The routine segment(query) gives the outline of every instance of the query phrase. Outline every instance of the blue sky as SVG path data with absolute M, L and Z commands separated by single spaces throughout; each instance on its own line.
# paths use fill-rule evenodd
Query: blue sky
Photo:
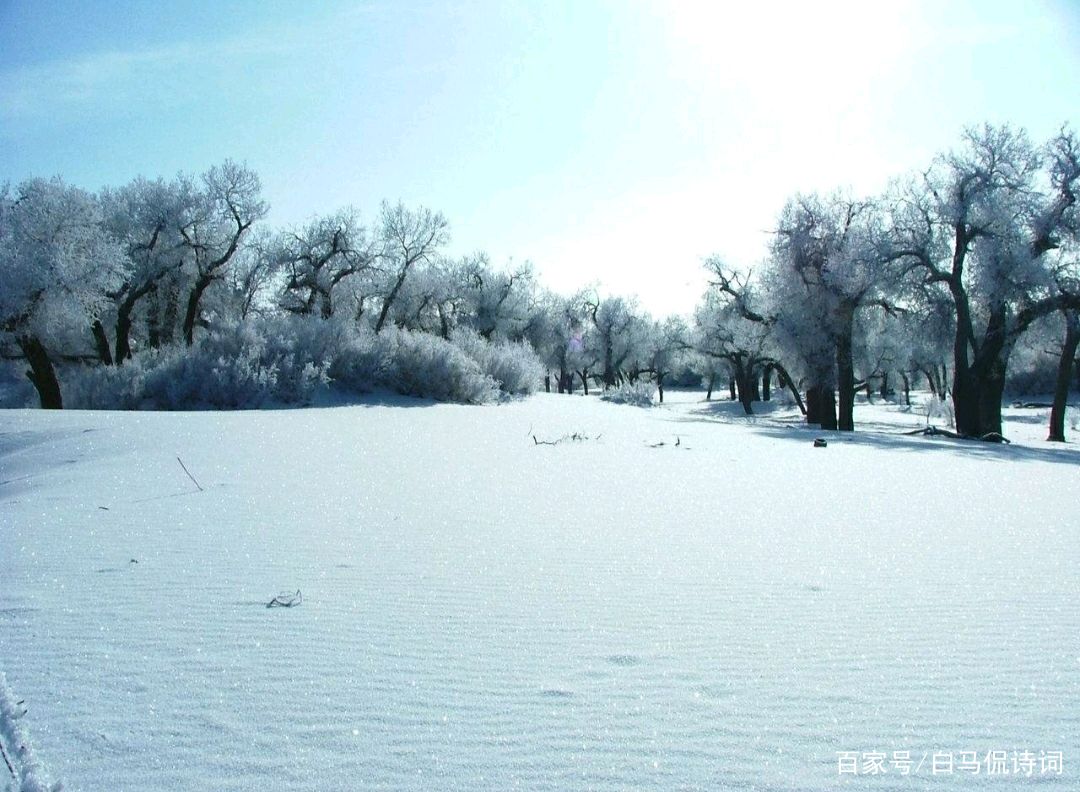
M 700 260 L 714 252 L 745 268 L 762 258 L 770 226 L 787 196 L 801 189 L 878 191 L 888 178 L 927 164 L 934 153 L 954 145 L 964 124 L 1011 121 L 1042 141 L 1064 122 L 1080 123 L 1080 2 L 921 2 L 731 3 L 573 1 L 300 3 L 246 2 L 67 2 L 0 0 L 0 181 L 60 173 L 70 182 L 93 189 L 135 177 L 199 171 L 227 157 L 245 161 L 261 174 L 273 224 L 289 224 L 351 204 L 371 219 L 383 198 L 441 209 L 452 221 L 454 254 L 486 249 L 496 262 L 533 260 L 544 282 L 564 292 L 595 281 L 608 293 L 637 294 L 653 312 L 690 311 L 704 286 Z

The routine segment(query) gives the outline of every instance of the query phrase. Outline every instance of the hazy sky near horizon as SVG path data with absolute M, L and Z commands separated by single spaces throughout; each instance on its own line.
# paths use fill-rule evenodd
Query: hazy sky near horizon
M 987 121 L 1022 126 L 1040 143 L 1065 123 L 1080 124 L 1080 1 L 1000 2 L 993 0 L 729 3 L 560 0 L 468 2 L 187 2 L 0 0 L 0 182 L 57 174 L 90 190 L 146 176 L 200 171 L 230 156 L 259 171 L 274 225 L 287 225 L 352 204 L 370 221 L 384 198 L 443 210 L 452 224 L 451 254 L 487 249 L 495 263 L 533 261 L 544 284 L 564 292 L 598 281 L 603 293 L 636 294 L 654 314 L 690 311 L 705 287 L 701 259 L 715 252 L 739 268 L 753 266 L 765 255 L 769 230 L 786 199 L 797 191 L 845 189 L 869 194 L 957 143 L 963 126 Z

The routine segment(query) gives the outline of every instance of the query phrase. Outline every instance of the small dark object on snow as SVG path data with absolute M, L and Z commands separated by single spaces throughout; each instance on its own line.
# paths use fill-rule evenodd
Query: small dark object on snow
M 826 438 L 816 438 L 813 443 L 814 448 L 822 448 L 827 447 L 828 444 Z
M 276 596 L 267 604 L 266 608 L 279 607 L 284 607 L 288 608 L 297 606 L 302 603 L 302 595 L 300 589 L 293 593 L 283 593 Z
M 130 558 L 129 564 L 138 564 L 138 562 L 136 559 L 132 558 L 131 560 Z

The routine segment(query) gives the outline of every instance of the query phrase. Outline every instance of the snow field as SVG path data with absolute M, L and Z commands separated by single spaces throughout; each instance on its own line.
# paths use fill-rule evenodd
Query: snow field
M 962 775 L 850 779 L 837 774 L 838 751 L 1063 750 L 1064 775 L 1031 779 L 1042 788 L 1073 788 L 1080 745 L 1080 552 L 1076 538 L 1080 482 L 1076 447 L 1041 443 L 1046 426 L 1010 410 L 1007 447 L 884 434 L 926 422 L 893 406 L 859 407 L 856 418 L 871 427 L 816 450 L 789 410 L 745 421 L 725 403 L 701 404 L 698 394 L 671 394 L 665 408 L 643 409 L 548 394 L 493 408 L 437 405 L 397 398 L 351 407 L 235 413 L 0 412 L 0 668 L 30 709 L 23 720 L 39 757 L 68 790 L 623 789 L 960 789 L 1002 788 L 1002 780 Z M 299 608 L 266 609 L 271 596 L 302 589 Z M 178 455 L 205 490 L 199 493 L 176 461 Z M 577 432 L 590 438 L 535 445 Z

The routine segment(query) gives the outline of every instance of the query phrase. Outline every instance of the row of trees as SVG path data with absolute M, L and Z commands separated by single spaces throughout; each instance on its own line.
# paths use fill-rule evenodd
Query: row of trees
M 966 131 L 959 149 L 937 157 L 924 172 L 896 181 L 883 195 L 862 199 L 841 194 L 796 196 L 786 204 L 776 226 L 769 257 L 753 277 L 743 277 L 711 258 L 712 289 L 697 314 L 701 350 L 726 360 L 739 381 L 753 382 L 762 371 L 775 370 L 788 383 L 794 371 L 804 386 L 808 421 L 830 428 L 853 430 L 855 392 L 875 377 L 886 391 L 889 376 L 899 376 L 908 389 L 913 378 L 922 375 L 937 394 L 952 396 L 958 433 L 978 437 L 1000 435 L 1002 402 L 1011 355 L 1022 337 L 1042 322 L 1042 331 L 1061 329 L 1060 362 L 1050 439 L 1063 439 L 1064 409 L 1076 347 L 1080 296 L 1080 256 L 1077 191 L 1080 181 L 1080 146 L 1074 134 L 1066 129 L 1042 147 L 1033 146 L 1023 132 L 1000 126 Z
M 972 437 L 1000 433 L 1002 401 L 1011 354 L 1026 333 L 1059 334 L 1060 366 L 1051 439 L 1063 439 L 1065 398 L 1080 331 L 1080 274 L 1076 191 L 1080 175 L 1080 146 L 1068 129 L 1040 148 L 1012 128 L 990 126 L 966 132 L 959 149 L 940 156 L 922 173 L 897 181 L 881 196 L 797 195 L 783 207 L 764 263 L 749 274 L 734 271 L 714 256 L 705 262 L 712 282 L 692 318 L 654 320 L 632 300 L 588 289 L 566 297 L 541 288 L 529 266 L 496 268 L 482 254 L 448 257 L 449 223 L 439 212 L 385 203 L 369 226 L 350 208 L 284 230 L 262 225 L 267 210 L 256 173 L 230 161 L 197 177 L 143 180 L 93 194 L 56 180 L 33 179 L 0 192 L 0 327 L 8 355 L 24 358 L 43 407 L 60 407 L 63 401 L 56 363 L 116 367 L 150 350 L 190 345 L 217 328 L 273 313 L 353 323 L 377 334 L 390 326 L 449 338 L 461 327 L 489 341 L 528 341 L 547 371 L 547 389 L 608 388 L 648 377 L 662 390 L 672 373 L 693 370 L 709 387 L 726 380 L 747 412 L 777 384 L 785 388 L 813 424 L 853 430 L 856 391 L 873 386 L 885 394 L 923 379 L 936 395 L 953 399 L 958 432 Z

